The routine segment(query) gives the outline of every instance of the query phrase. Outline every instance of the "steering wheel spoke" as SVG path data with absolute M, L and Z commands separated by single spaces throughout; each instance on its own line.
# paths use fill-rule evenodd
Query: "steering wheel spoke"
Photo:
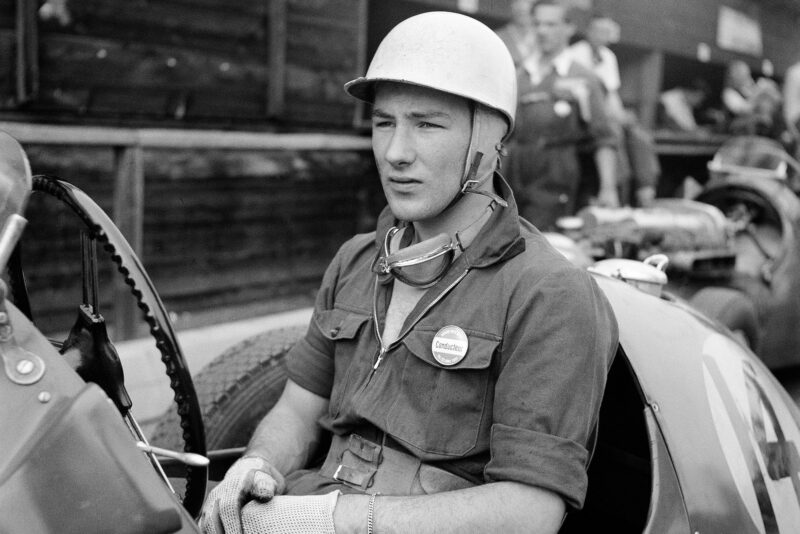
M 130 412 L 131 400 L 125 388 L 123 368 L 116 350 L 108 336 L 105 321 L 99 310 L 100 300 L 97 252 L 97 244 L 104 248 L 129 287 L 159 351 L 174 394 L 184 442 L 184 452 L 202 456 L 206 454 L 205 435 L 201 410 L 190 374 L 165 307 L 137 256 L 119 230 L 101 208 L 81 190 L 52 176 L 34 176 L 33 181 L 33 192 L 45 193 L 57 199 L 67 206 L 84 224 L 81 234 L 81 254 L 82 302 L 78 310 L 78 316 L 67 338 L 59 349 L 67 358 L 82 378 L 98 384 L 112 400 L 122 414 L 137 443 L 147 441 Z M 186 466 L 185 475 L 186 482 L 183 503 L 188 512 L 195 516 L 199 514 L 205 496 L 208 467 L 195 463 Z M 14 292 L 14 302 L 25 304 L 18 307 L 31 318 L 31 310 L 18 248 L 9 263 L 9 284 Z M 158 473 L 164 478 L 164 472 L 152 451 L 148 453 Z
M 100 315 L 99 304 L 99 278 L 97 264 L 97 254 L 96 241 L 89 233 L 86 229 L 82 229 L 80 237 L 81 249 L 82 271 L 82 303 L 90 308 L 92 313 L 98 316 Z

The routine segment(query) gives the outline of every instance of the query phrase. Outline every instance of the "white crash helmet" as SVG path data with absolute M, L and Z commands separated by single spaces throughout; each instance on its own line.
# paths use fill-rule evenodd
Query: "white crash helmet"
M 507 139 L 513 129 L 517 98 L 516 75 L 514 63 L 505 44 L 489 27 L 471 17 L 451 12 L 428 12 L 406 19 L 393 28 L 380 44 L 372 59 L 366 74 L 345 84 L 345 90 L 357 99 L 372 103 L 374 98 L 374 86 L 376 82 L 389 81 L 423 86 L 470 99 L 502 114 L 508 122 Z

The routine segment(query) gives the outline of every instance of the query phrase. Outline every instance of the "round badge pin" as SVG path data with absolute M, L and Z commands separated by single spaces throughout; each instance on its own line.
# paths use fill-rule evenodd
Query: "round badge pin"
M 569 103 L 564 100 L 557 100 L 554 105 L 554 111 L 557 116 L 563 118 L 571 114 L 572 109 Z
M 463 360 L 467 353 L 469 344 L 467 336 L 463 329 L 457 326 L 449 325 L 440 329 L 433 338 L 432 345 L 432 352 L 436 361 L 442 365 L 447 366 L 452 366 L 457 364 Z

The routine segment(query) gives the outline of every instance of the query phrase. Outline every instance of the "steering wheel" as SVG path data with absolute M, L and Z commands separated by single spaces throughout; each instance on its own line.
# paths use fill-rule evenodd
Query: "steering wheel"
M 186 363 L 168 315 L 161 300 L 143 266 L 127 241 L 113 222 L 91 198 L 78 188 L 53 176 L 40 175 L 33 177 L 33 191 L 54 197 L 69 208 L 84 224 L 81 233 L 83 302 L 79 307 L 78 317 L 67 338 L 63 343 L 52 343 L 64 353 L 71 348 L 77 348 L 79 360 L 71 363 L 84 380 L 94 382 L 102 388 L 118 408 L 135 438 L 147 445 L 147 440 L 130 412 L 131 401 L 125 389 L 121 362 L 107 334 L 104 320 L 97 310 L 98 289 L 97 284 L 96 245 L 100 244 L 109 254 L 135 299 L 159 351 L 174 394 L 185 452 L 205 455 L 206 451 L 204 426 L 199 401 Z M 207 466 L 187 465 L 185 473 L 186 486 L 182 502 L 187 511 L 194 516 L 199 515 L 205 495 L 208 471 Z M 8 263 L 9 286 L 15 305 L 33 321 L 32 312 L 23 272 L 20 248 L 18 245 Z M 172 487 L 151 449 L 150 457 L 154 467 L 167 484 Z

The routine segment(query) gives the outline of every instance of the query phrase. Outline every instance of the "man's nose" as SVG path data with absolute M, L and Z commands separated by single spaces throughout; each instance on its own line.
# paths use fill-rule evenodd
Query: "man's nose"
M 400 167 L 405 166 L 413 162 L 415 155 L 414 141 L 410 131 L 408 128 L 397 126 L 393 131 L 386 147 L 384 156 L 387 162 L 396 167 Z

